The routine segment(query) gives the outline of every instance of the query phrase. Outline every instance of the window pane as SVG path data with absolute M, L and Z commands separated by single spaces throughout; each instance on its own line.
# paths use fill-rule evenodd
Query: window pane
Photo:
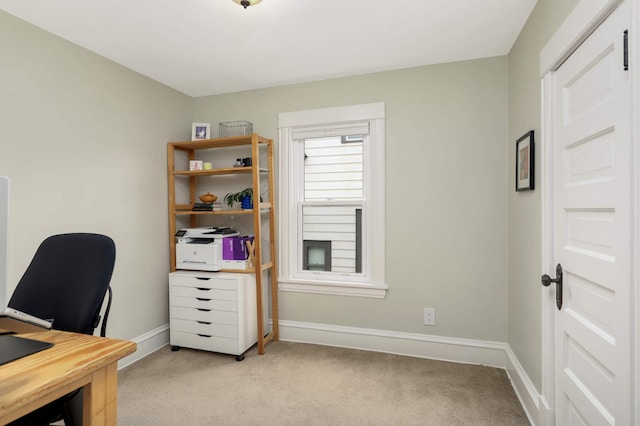
M 325 262 L 325 247 L 312 247 L 314 246 L 308 248 L 308 263 L 310 268 L 317 267 L 324 268 Z
M 305 243 L 312 241 L 330 241 L 330 251 L 325 254 L 331 258 L 324 262 L 331 267 L 327 271 L 343 273 L 361 273 L 359 256 L 361 252 L 361 232 L 358 228 L 361 222 L 356 218 L 360 215 L 361 205 L 328 205 L 303 206 L 302 212 L 303 220 L 303 232 L 302 238 Z M 307 253 L 309 265 L 313 264 L 311 250 Z M 302 270 L 306 269 L 307 265 L 303 265 Z
M 304 168 L 304 200 L 361 200 L 363 196 L 363 142 L 344 142 L 342 137 L 328 137 L 326 138 L 312 138 L 304 140 L 304 151 L 305 155 Z
M 304 240 L 303 243 L 303 270 L 320 271 L 331 271 L 331 241 L 326 241 Z

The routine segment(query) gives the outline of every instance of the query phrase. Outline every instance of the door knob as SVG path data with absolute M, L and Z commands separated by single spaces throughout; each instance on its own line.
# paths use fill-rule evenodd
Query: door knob
M 563 271 L 561 265 L 562 264 L 558 264 L 556 268 L 556 278 L 552 278 L 546 274 L 542 275 L 541 280 L 543 286 L 548 287 L 552 283 L 556 283 L 556 304 L 559 311 L 562 307 L 562 292 L 563 284 L 562 279 Z

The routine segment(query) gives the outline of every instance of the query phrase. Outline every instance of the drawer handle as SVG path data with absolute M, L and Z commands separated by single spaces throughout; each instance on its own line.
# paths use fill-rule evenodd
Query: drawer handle
M 200 324 L 208 325 L 212 324 L 211 322 L 201 321 L 196 321 Z
M 199 311 L 206 312 L 211 312 L 211 309 L 197 308 L 195 308 Z
M 197 300 L 202 301 L 210 301 L 213 299 L 203 298 L 196 298 Z
M 201 280 L 207 280 L 207 281 L 211 279 L 210 277 L 196 277 L 196 279 Z
M 211 291 L 211 289 L 209 288 L 203 288 L 197 287 L 196 289 L 200 291 Z
M 197 334 L 197 335 L 201 337 L 209 338 L 213 337 L 211 335 Z

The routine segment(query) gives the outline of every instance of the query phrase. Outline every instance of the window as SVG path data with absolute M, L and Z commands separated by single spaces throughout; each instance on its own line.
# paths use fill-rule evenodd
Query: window
M 303 269 L 306 270 L 327 271 L 331 271 L 331 241 L 319 241 L 303 240 L 303 253 L 304 258 L 303 263 Z
M 386 287 L 384 280 L 385 247 L 384 230 L 384 103 L 371 104 L 284 113 L 279 116 L 280 137 L 279 150 L 279 266 L 279 281 L 281 290 L 384 298 Z

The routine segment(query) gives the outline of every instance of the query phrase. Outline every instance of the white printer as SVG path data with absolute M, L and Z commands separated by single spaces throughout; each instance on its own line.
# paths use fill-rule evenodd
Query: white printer
M 238 232 L 229 227 L 201 227 L 199 228 L 188 228 L 178 230 L 175 235 L 177 239 L 176 244 L 176 268 L 181 269 L 205 271 L 218 271 L 222 269 L 222 248 L 223 250 L 222 239 L 226 237 L 238 236 Z

